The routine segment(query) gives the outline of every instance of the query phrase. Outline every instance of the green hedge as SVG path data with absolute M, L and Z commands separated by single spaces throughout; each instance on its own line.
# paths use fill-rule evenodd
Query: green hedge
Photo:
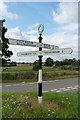
M 9 73 L 5 72 L 7 73 L 3 73 L 2 76 L 2 80 L 15 80 L 28 79 L 35 79 L 37 76 L 35 72 L 23 72 L 17 73 L 19 72 L 13 73 L 7 72 Z

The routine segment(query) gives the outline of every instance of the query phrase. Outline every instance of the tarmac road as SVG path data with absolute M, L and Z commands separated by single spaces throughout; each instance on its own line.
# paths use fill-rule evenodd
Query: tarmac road
M 49 92 L 47 91 L 56 92 L 70 92 L 77 93 L 78 91 L 79 85 L 78 84 L 79 78 L 72 78 L 68 79 L 56 80 L 47 81 L 43 81 L 43 92 Z M 26 91 L 24 92 L 29 91 L 37 91 L 38 87 L 37 82 L 33 82 L 27 83 L 24 82 L 20 83 L 2 83 L 2 86 L 0 82 L 0 91 L 5 92 L 23 92 Z

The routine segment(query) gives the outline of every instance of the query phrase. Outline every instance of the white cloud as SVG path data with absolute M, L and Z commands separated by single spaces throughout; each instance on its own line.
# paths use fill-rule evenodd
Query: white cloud
M 1 19 L 5 17 L 13 20 L 15 19 L 15 20 L 19 19 L 19 16 L 18 15 L 8 11 L 8 8 L 6 4 L 2 2 L 0 2 L 0 17 Z
M 64 3 L 60 3 L 59 8 L 58 7 L 57 12 L 53 11 L 53 20 L 60 24 L 62 24 L 72 22 L 78 22 L 78 3 L 72 3 L 74 2 L 68 3 L 62 2 Z
M 78 36 L 78 31 L 79 27 L 78 23 L 70 23 L 68 24 L 60 26 L 57 30 L 56 28 L 54 32 L 60 33 L 62 30 L 63 33 L 70 34 L 77 34 Z
M 29 35 L 33 35 L 38 33 L 38 28 L 39 24 L 35 24 L 33 25 L 28 27 L 28 32 L 25 32 Z
M 39 25 L 40 24 L 35 24 L 31 26 L 30 25 L 29 29 L 36 29 Z
M 35 34 L 39 31 L 36 30 L 31 30 L 26 33 L 29 35 Z
M 24 35 L 19 28 L 20 27 L 16 27 L 14 28 L 8 29 L 7 34 L 6 32 L 6 37 L 9 38 L 20 39 L 28 39 L 26 35 L 26 38 L 25 37 Z
M 57 11 L 53 11 L 53 20 L 59 24 L 60 24 L 60 25 L 56 31 L 52 36 L 48 36 L 51 41 L 53 41 L 54 44 L 59 45 L 59 47 L 63 48 L 64 47 L 69 47 L 73 49 L 73 53 L 71 55 L 67 55 L 65 54 L 64 56 L 60 55 L 59 58 L 59 59 L 62 58 L 66 58 L 64 57 L 69 58 L 77 58 L 78 60 L 78 3 L 71 3 L 63 2 L 65 3 L 60 3 L 58 9 L 57 7 Z M 47 38 L 46 41 L 48 41 Z M 58 56 L 55 57 L 58 58 Z
M 78 34 L 78 24 L 76 23 L 71 23 L 62 27 L 62 30 L 66 32 L 72 32 L 76 31 Z

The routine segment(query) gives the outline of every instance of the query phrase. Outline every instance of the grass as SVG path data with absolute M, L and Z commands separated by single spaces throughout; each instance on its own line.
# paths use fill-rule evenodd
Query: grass
M 17 66 L 13 67 L 8 67 L 8 69 L 4 71 L 3 70 L 5 67 L 2 68 L 2 71 L 4 72 L 0 73 L 0 77 L 1 75 L 2 73 L 2 82 L 5 82 L 3 83 L 7 82 L 11 83 L 12 82 L 32 82 L 37 81 L 38 77 L 38 71 L 33 71 L 32 65 L 26 64 L 18 64 Z M 63 70 L 60 68 L 51 67 L 47 67 L 43 66 L 43 81 L 46 80 L 51 80 L 60 79 L 69 78 L 78 77 L 80 74 L 80 72 L 75 70 Z
M 54 92 L 43 93 L 43 101 L 42 105 L 39 105 L 37 99 L 37 93 L 35 92 L 26 92 L 18 93 L 12 92 L 14 93 L 6 92 L 2 94 L 2 100 L 3 98 L 2 107 L 2 114 L 3 118 L 74 118 L 72 119 L 80 117 L 80 114 L 78 117 L 78 107 L 80 107 L 78 103 L 78 94 L 72 93 L 52 93 Z

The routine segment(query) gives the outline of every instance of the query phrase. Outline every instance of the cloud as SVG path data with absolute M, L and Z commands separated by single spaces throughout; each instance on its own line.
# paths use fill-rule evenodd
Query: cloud
M 7 29 L 9 30 L 7 32 L 6 35 L 7 38 L 11 38 L 22 39 L 23 37 L 23 36 L 21 32 L 17 26 L 16 28 Z
M 31 30 L 26 33 L 29 35 L 36 34 L 37 32 L 37 30 Z
M 62 30 L 66 32 L 72 32 L 77 31 L 78 33 L 78 24 L 76 23 L 71 23 L 62 27 Z
M 64 3 L 60 3 L 58 9 L 57 7 L 57 11 L 53 11 L 53 20 L 60 24 L 63 24 L 71 22 L 76 22 L 77 24 L 78 20 L 78 3 L 70 2 L 72 3 L 68 3 L 62 2 Z
M 40 24 L 35 24 L 31 26 L 29 26 L 29 29 L 36 29 L 39 25 Z
M 15 18 L 15 20 L 19 19 L 19 16 L 18 15 L 8 11 L 8 8 L 6 4 L 2 2 L 0 2 L 0 17 L 1 19 L 5 17 L 6 18 L 14 20 Z
M 38 33 L 38 28 L 39 24 L 35 24 L 33 25 L 28 27 L 28 32 L 25 32 L 29 35 L 33 35 Z
M 65 54 L 64 56 L 60 55 L 59 58 L 59 59 L 62 58 L 62 59 L 66 57 L 67 58 L 77 58 L 78 60 L 78 3 L 71 3 L 63 2 L 65 3 L 60 3 L 59 6 L 56 11 L 53 11 L 53 20 L 57 23 L 61 25 L 56 30 L 52 36 L 47 36 L 49 37 L 48 39 L 49 39 L 55 43 L 53 44 L 59 45 L 60 48 L 67 47 L 69 47 L 73 49 L 73 53 L 71 55 L 67 55 Z M 46 39 L 46 40 L 47 42 L 48 40 Z M 55 57 L 58 58 L 58 56 Z
M 57 32 L 58 33 L 62 31 L 63 33 L 68 34 L 78 34 L 76 35 L 80 34 L 78 32 L 79 27 L 78 23 L 70 23 L 68 24 L 60 26 L 57 30 L 56 28 L 54 32 L 56 33 Z

